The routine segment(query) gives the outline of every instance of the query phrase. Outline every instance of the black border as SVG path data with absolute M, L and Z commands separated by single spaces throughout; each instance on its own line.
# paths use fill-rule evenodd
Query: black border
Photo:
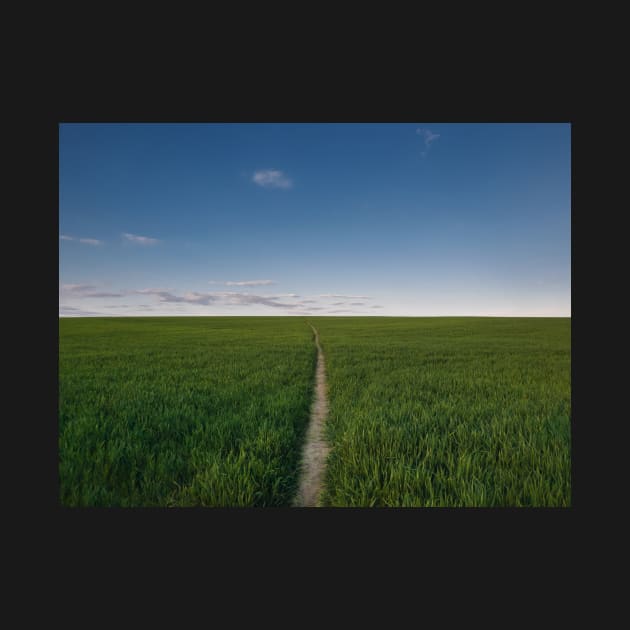
M 579 173 L 576 146 L 584 153 L 585 141 L 582 124 L 576 120 L 572 107 L 549 107 L 550 95 L 534 93 L 534 105 L 520 100 L 517 107 L 506 108 L 499 89 L 489 96 L 498 100 L 493 107 L 480 102 L 474 115 L 469 99 L 463 107 L 452 92 L 437 107 L 422 109 L 416 100 L 401 108 L 397 99 L 388 112 L 389 93 L 376 102 L 365 100 L 365 93 L 356 95 L 357 105 L 338 107 L 328 92 L 323 103 L 304 98 L 310 105 L 294 108 L 292 101 L 282 109 L 264 99 L 251 102 L 241 90 L 229 105 L 172 108 L 155 111 L 155 101 L 148 97 L 144 106 L 118 114 L 115 103 L 57 109 L 47 116 L 33 150 L 40 151 L 42 168 L 41 213 L 43 228 L 40 233 L 43 266 L 36 264 L 33 275 L 41 277 L 43 269 L 51 295 L 44 324 L 39 310 L 32 325 L 40 330 L 41 348 L 48 348 L 42 359 L 42 396 L 25 396 L 40 409 L 31 416 L 39 421 L 27 433 L 37 433 L 40 450 L 29 466 L 28 503 L 38 511 L 38 520 L 43 518 L 51 534 L 72 547 L 96 537 L 105 548 L 112 550 L 119 544 L 145 550 L 175 538 L 182 546 L 182 553 L 194 553 L 194 543 L 202 542 L 202 550 L 218 546 L 220 555 L 251 553 L 253 557 L 283 549 L 291 559 L 293 546 L 308 536 L 311 552 L 317 550 L 326 555 L 328 546 L 341 547 L 348 555 L 369 553 L 369 545 L 407 557 L 403 541 L 436 556 L 447 546 L 460 550 L 484 545 L 496 551 L 500 541 L 512 548 L 536 550 L 532 539 L 553 541 L 559 554 L 568 545 L 570 524 L 596 494 L 588 489 L 584 448 L 589 417 L 573 357 L 575 344 L 574 306 L 574 251 L 579 227 L 578 208 L 587 205 L 581 189 L 579 205 L 575 196 Z M 454 122 L 571 122 L 572 270 L 572 508 L 416 509 L 359 510 L 231 509 L 69 509 L 58 506 L 57 430 L 58 334 L 58 123 L 63 122 L 414 122 L 419 120 Z M 578 338 L 581 345 L 583 339 L 578 322 Z M 578 352 L 578 361 L 585 361 L 583 352 Z

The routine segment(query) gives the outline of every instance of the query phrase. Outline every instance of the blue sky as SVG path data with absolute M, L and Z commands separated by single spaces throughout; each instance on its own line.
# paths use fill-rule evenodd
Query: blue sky
M 570 124 L 464 124 L 420 122 L 379 124 L 61 124 L 59 130 L 59 181 L 60 315 L 410 315 L 570 316 Z

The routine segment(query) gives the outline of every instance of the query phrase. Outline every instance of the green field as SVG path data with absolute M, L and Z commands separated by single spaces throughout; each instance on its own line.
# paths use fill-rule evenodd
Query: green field
M 61 504 L 69 506 L 288 506 L 295 494 L 301 444 L 308 417 L 316 355 L 311 330 L 298 318 L 75 318 L 59 320 L 59 460 Z
M 327 363 L 330 406 L 328 429 L 332 448 L 327 467 L 327 489 L 323 504 L 331 506 L 566 506 L 570 505 L 570 319 L 501 318 L 320 318 L 317 322 Z
M 294 317 L 72 318 L 59 320 L 59 459 L 61 503 L 70 506 L 289 506 L 295 493 L 300 454 L 312 396 L 316 356 L 312 332 L 305 319 Z M 323 505 L 335 506 L 570 506 L 570 319 L 454 318 L 359 318 L 308 317 L 319 333 L 326 360 L 330 406 L 327 429 L 330 446 Z

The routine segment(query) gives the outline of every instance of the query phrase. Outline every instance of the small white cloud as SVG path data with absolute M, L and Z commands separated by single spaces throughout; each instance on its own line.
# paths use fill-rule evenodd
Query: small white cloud
M 93 285 L 81 284 L 61 284 L 61 290 L 69 292 L 78 293 L 87 291 L 97 288 Z
M 424 142 L 427 150 L 430 148 L 432 143 L 440 137 L 440 134 L 435 133 L 428 129 L 416 128 L 416 133 L 424 138 Z M 423 157 L 426 156 L 426 152 L 422 152 Z
M 81 243 L 93 245 L 98 245 L 102 244 L 102 241 L 96 239 L 88 238 L 76 238 L 71 236 L 65 235 L 60 235 L 60 240 L 73 241 L 78 241 Z
M 144 236 L 140 236 L 127 233 L 123 233 L 122 236 L 129 241 L 132 242 L 144 245 L 149 245 L 161 242 L 157 239 Z
M 250 280 L 246 281 L 226 281 L 225 284 L 227 286 L 266 286 L 276 284 L 276 282 L 269 280 Z
M 66 295 L 70 293 L 73 297 L 80 298 L 91 298 L 96 297 L 100 298 L 105 297 L 122 297 L 128 293 L 123 291 L 115 292 L 107 292 L 103 291 L 95 292 L 96 287 L 94 285 L 80 284 L 62 284 L 60 288 L 62 293 Z
M 105 314 L 103 313 L 92 311 L 87 311 L 74 307 L 62 305 L 59 305 L 59 317 L 76 317 L 97 316 L 101 316 Z
M 253 182 L 263 187 L 270 188 L 282 188 L 286 189 L 292 187 L 292 182 L 281 170 L 268 169 L 264 170 L 259 170 L 254 172 L 252 179 Z
M 358 299 L 371 299 L 371 296 L 353 295 L 330 294 L 321 294 L 317 297 L 326 298 L 337 298 Z
M 229 286 L 265 286 L 277 284 L 277 282 L 270 280 L 257 280 L 235 281 L 223 281 L 211 280 L 207 282 L 210 284 Z

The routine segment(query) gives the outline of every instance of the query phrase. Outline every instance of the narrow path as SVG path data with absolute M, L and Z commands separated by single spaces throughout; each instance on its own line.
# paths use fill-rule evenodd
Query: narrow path
M 307 431 L 302 457 L 302 466 L 298 492 L 294 503 L 294 507 L 317 507 L 322 489 L 326 459 L 329 452 L 329 448 L 324 438 L 324 427 L 328 411 L 327 390 L 324 357 L 319 341 L 319 335 L 317 330 L 309 323 L 315 334 L 315 341 L 317 349 L 317 358 L 315 394 L 311 408 L 309 425 Z

